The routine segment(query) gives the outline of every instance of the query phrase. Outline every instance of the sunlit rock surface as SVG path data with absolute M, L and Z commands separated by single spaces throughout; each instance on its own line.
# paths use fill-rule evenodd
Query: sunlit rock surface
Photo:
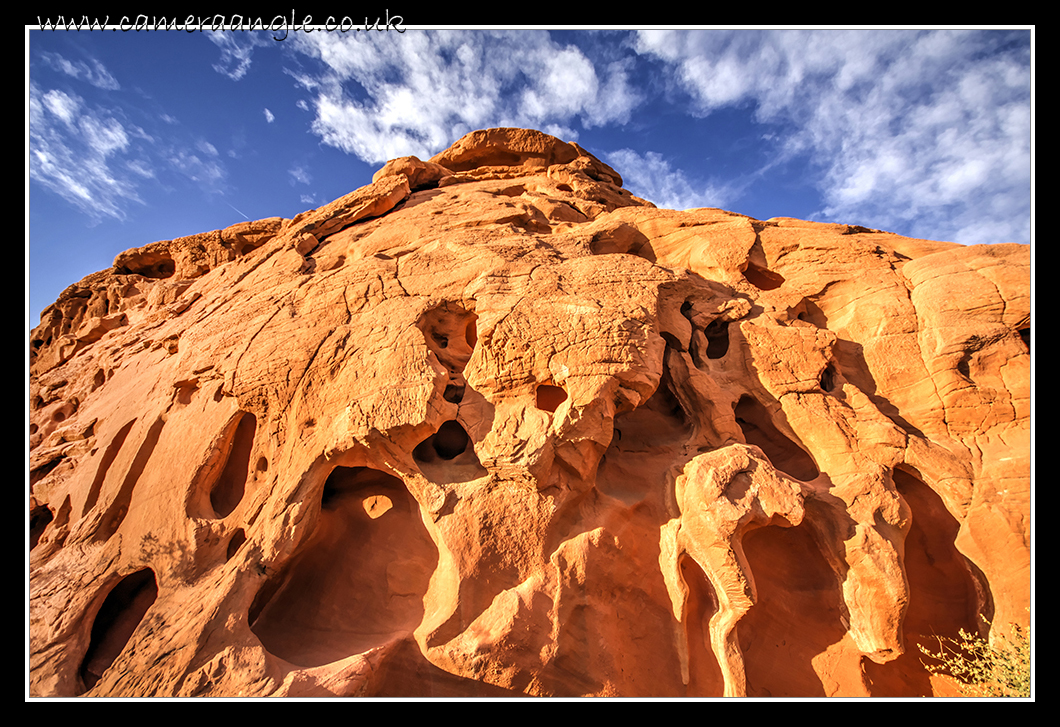
M 664 211 L 622 189 L 620 175 L 583 149 L 532 130 L 494 129 L 470 134 L 428 162 L 411 157 L 390 161 L 368 186 L 292 220 L 273 218 L 126 251 L 113 266 L 70 287 L 44 313 L 30 340 L 30 694 L 40 696 L 905 696 L 945 694 L 924 668 L 915 644 L 933 635 L 1028 620 L 1030 451 L 1030 255 L 1024 244 L 960 247 L 851 226 L 781 218 L 761 221 L 716 209 Z

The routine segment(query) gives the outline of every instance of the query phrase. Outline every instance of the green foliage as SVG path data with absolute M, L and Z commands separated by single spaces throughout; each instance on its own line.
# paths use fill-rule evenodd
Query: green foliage
M 994 646 L 979 636 L 960 630 L 958 639 L 936 637 L 940 648 L 936 653 L 918 644 L 920 651 L 940 663 L 924 665 L 931 673 L 944 676 L 954 681 L 964 697 L 1030 697 L 1031 691 L 1030 637 L 1029 630 L 1011 623 L 1009 635 L 998 637 Z

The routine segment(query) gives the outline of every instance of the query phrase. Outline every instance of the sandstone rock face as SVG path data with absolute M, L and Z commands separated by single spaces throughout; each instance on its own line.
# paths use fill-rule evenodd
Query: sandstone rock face
M 269 219 L 132 250 L 63 293 L 31 335 L 30 429 L 30 694 L 40 696 L 913 696 L 945 693 L 923 668 L 915 644 L 935 634 L 1029 620 L 1030 391 L 1030 249 L 1012 244 L 972 247 L 904 238 L 876 230 L 782 218 L 762 221 L 716 209 L 663 211 L 623 190 L 619 174 L 578 146 L 529 130 L 495 129 L 470 134 L 428 162 L 409 157 L 389 163 L 369 186 L 292 220 Z

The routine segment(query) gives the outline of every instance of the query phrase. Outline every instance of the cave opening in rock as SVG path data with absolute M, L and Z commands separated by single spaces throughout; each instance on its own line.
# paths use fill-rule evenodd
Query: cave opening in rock
M 229 541 L 226 552 L 226 560 L 230 560 L 238 551 L 241 546 L 246 542 L 246 536 L 245 532 L 242 528 L 238 528 L 233 534 Z
M 829 696 L 821 675 L 830 669 L 833 682 L 839 669 L 860 671 L 860 660 L 854 652 L 842 658 L 835 654 L 823 662 L 819 662 L 832 646 L 843 640 L 845 606 L 833 572 L 808 526 L 786 528 L 769 526 L 749 531 L 742 540 L 744 554 L 755 581 L 758 600 L 737 625 L 740 646 L 743 653 L 748 697 Z
M 820 388 L 826 392 L 831 392 L 835 390 L 837 373 L 833 364 L 829 362 L 823 370 L 820 376 L 819 383 Z
M 239 415 L 238 423 L 230 436 L 229 453 L 221 473 L 210 491 L 210 501 L 216 516 L 220 518 L 226 517 L 234 511 L 243 497 L 246 483 L 256 430 L 256 418 L 252 413 L 244 412 Z
M 465 429 L 456 421 L 447 421 L 439 429 L 437 433 L 420 444 L 414 451 L 414 458 L 423 461 L 429 461 L 433 459 L 432 454 L 443 460 L 452 460 L 467 450 L 470 440 Z
M 725 356 L 729 348 L 729 334 L 728 330 L 729 322 L 719 318 L 712 321 L 703 331 L 708 343 L 706 351 L 706 355 L 708 359 L 719 359 Z
M 462 373 L 473 353 L 477 340 L 477 316 L 456 303 L 445 303 L 422 313 L 417 323 L 424 336 L 427 346 L 434 354 L 439 362 L 452 374 Z
M 482 466 L 468 433 L 458 421 L 451 420 L 442 424 L 438 431 L 424 440 L 414 448 L 412 455 L 414 460 L 426 477 L 437 482 L 471 481 L 487 473 Z
M 96 615 L 92 626 L 89 646 L 81 665 L 79 672 L 86 691 L 95 685 L 120 654 L 157 596 L 157 584 L 154 572 L 148 567 L 125 577 L 110 591 Z
M 249 613 L 251 629 L 269 652 L 303 668 L 326 664 L 409 635 L 423 617 L 423 597 L 438 560 L 437 551 L 422 522 L 419 506 L 398 477 L 368 467 L 337 467 L 329 474 L 321 494 L 321 508 L 314 529 L 287 565 L 261 588 Z
M 906 575 L 910 586 L 910 601 L 904 624 L 907 634 L 934 634 L 956 638 L 961 628 L 976 633 L 982 629 L 979 613 L 992 618 L 992 604 L 985 582 L 980 582 L 976 568 L 957 549 L 955 544 L 960 525 L 946 507 L 939 495 L 914 474 L 898 469 L 893 474 L 895 486 L 912 511 L 912 524 L 906 537 L 905 558 Z
M 47 526 L 54 518 L 52 511 L 45 505 L 38 505 L 31 510 L 30 515 L 30 546 L 31 550 L 36 547 L 40 537 L 43 533 Z
M 688 594 L 683 618 L 686 631 L 688 667 L 687 697 L 698 697 L 715 698 L 724 696 L 724 679 L 710 641 L 709 624 L 718 607 L 716 594 L 712 585 L 700 566 L 686 553 L 679 560 L 680 574 L 688 590 Z
M 819 471 L 811 456 L 797 443 L 778 429 L 774 424 L 768 410 L 752 397 L 744 394 L 739 400 L 734 409 L 734 414 L 748 444 L 756 445 L 766 454 L 773 466 L 797 480 L 808 481 L 815 479 L 819 475 Z
M 971 634 L 985 635 L 986 625 L 980 616 L 993 620 L 993 603 L 989 586 L 983 573 L 958 550 L 955 544 L 960 526 L 939 495 L 912 470 L 906 471 L 903 466 L 892 473 L 895 487 L 911 511 L 912 521 L 905 539 L 903 563 L 909 590 L 909 600 L 902 624 L 905 653 L 892 662 L 880 665 L 864 659 L 865 675 L 870 678 L 872 696 L 903 697 L 934 695 L 930 675 L 924 666 L 925 656 L 919 652 L 918 645 L 923 645 L 934 651 L 938 650 L 937 637 L 957 638 L 961 629 Z
M 561 387 L 548 384 L 542 384 L 537 387 L 536 394 L 536 407 L 542 410 L 554 413 L 557 409 L 567 398 L 567 392 Z
M 765 291 L 772 290 L 780 287 L 784 282 L 784 278 L 776 272 L 771 271 L 752 262 L 749 262 L 744 272 L 744 276 L 746 280 L 760 290 Z

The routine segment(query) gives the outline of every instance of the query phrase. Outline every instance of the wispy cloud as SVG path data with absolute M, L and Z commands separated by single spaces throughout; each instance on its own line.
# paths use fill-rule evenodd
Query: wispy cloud
M 88 83 L 103 90 L 120 90 L 120 84 L 108 70 L 97 59 L 89 59 L 89 61 L 70 61 L 58 53 L 43 52 L 40 57 L 51 67 L 71 77 Z
M 118 155 L 130 146 L 130 137 L 122 123 L 104 110 L 88 106 L 79 96 L 58 90 L 44 91 L 31 82 L 30 97 L 30 178 L 62 197 L 95 221 L 108 217 L 124 219 L 126 204 L 141 201 L 135 187 L 123 174 L 125 167 Z M 146 167 L 140 166 L 128 170 L 142 178 L 148 171 Z
M 681 210 L 703 207 L 724 207 L 731 204 L 738 192 L 727 185 L 693 179 L 684 171 L 673 167 L 661 154 L 649 151 L 642 155 L 630 149 L 622 149 L 605 155 L 606 161 L 622 175 L 624 186 L 637 195 L 654 203 L 659 207 Z
M 227 172 L 216 147 L 204 138 L 187 139 L 176 119 L 163 115 L 159 120 L 167 126 L 164 134 L 150 133 L 129 120 L 129 106 L 109 108 L 87 101 L 77 94 L 59 89 L 45 89 L 31 82 L 30 97 L 30 179 L 62 197 L 95 223 L 107 218 L 124 220 L 131 205 L 142 204 L 141 187 L 149 180 L 159 183 L 166 174 L 180 174 L 209 192 L 223 190 Z
M 701 32 L 641 31 L 633 47 L 670 65 L 678 92 L 688 93 L 694 113 L 705 114 L 726 106 L 753 102 L 758 120 L 782 127 L 787 155 L 807 155 L 821 168 L 820 189 L 825 201 L 822 217 L 970 243 L 1029 240 L 1030 138 L 1030 60 L 1026 33 L 967 31 L 871 31 L 707 31 Z
M 273 123 L 275 116 L 268 108 L 264 108 L 264 115 L 267 123 Z
M 210 154 L 201 155 L 192 153 L 184 149 L 179 149 L 172 152 L 167 159 L 172 168 L 179 172 L 208 191 L 219 189 L 226 177 L 225 167 Z
M 396 38 L 374 37 L 369 39 L 321 33 L 294 36 L 291 47 L 321 63 L 320 73 L 296 75 L 304 87 L 315 92 L 313 130 L 325 143 L 374 163 L 405 155 L 430 156 L 470 130 L 492 126 L 531 126 L 575 140 L 577 125 L 590 126 L 626 122 L 640 98 L 627 79 L 626 68 L 620 61 L 596 67 L 577 47 L 555 43 L 546 32 L 443 31 L 439 32 L 407 32 Z
M 227 32 L 209 32 L 204 35 L 222 51 L 219 61 L 212 67 L 218 72 L 236 81 L 240 80 L 250 71 L 254 49 L 261 46 L 266 46 L 268 41 L 264 34 L 256 32 L 237 33 Z
M 288 171 L 288 172 L 292 179 L 292 183 L 298 183 L 308 185 L 311 183 L 311 177 L 307 170 L 306 170 L 301 166 L 295 166 Z

